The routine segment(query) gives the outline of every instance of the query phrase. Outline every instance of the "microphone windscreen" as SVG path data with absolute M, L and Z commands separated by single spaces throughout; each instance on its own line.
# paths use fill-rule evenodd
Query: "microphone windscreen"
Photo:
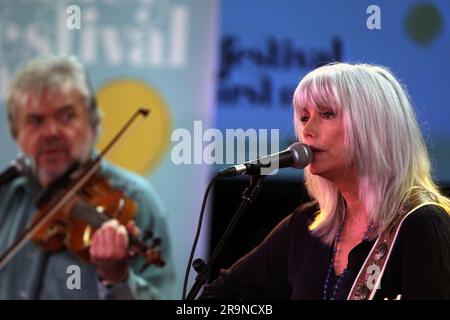
M 298 142 L 297 142 L 288 147 L 288 148 L 292 153 L 294 157 L 294 162 L 293 167 L 298 169 L 302 169 L 311 163 L 313 159 L 313 155 L 312 151 L 308 145 Z

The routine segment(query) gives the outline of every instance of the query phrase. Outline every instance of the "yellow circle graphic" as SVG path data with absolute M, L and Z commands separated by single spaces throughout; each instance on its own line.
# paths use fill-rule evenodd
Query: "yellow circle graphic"
M 133 114 L 140 108 L 150 109 L 150 114 L 146 117 L 139 117 L 107 156 L 105 157 L 113 163 L 138 173 L 145 175 L 155 168 L 164 155 L 170 143 L 171 118 L 167 104 L 154 88 L 150 87 L 147 83 L 133 79 L 115 79 L 102 86 L 97 93 L 97 99 L 101 114 L 101 128 L 97 145 L 97 150 L 102 151 Z

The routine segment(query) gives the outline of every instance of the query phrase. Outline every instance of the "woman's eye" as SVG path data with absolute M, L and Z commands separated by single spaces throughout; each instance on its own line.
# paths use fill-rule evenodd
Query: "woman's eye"
M 301 116 L 300 118 L 300 122 L 305 122 L 310 118 L 307 116 Z
M 334 118 L 335 114 L 334 113 L 330 111 L 331 112 L 326 112 L 322 113 L 322 116 L 326 119 L 330 119 Z

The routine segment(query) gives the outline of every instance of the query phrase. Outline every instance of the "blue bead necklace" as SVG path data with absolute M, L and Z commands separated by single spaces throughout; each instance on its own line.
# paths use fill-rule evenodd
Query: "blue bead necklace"
M 337 247 L 340 242 L 341 238 L 341 232 L 343 227 L 343 223 L 336 235 L 332 252 L 332 257 L 331 257 L 329 266 L 326 280 L 324 284 L 323 291 L 323 300 L 328 300 L 327 295 L 328 297 L 328 290 L 330 286 L 331 276 L 334 271 L 334 265 L 336 253 L 338 253 Z M 348 272 L 348 262 L 347 265 L 342 272 L 338 277 L 334 286 L 333 285 L 333 290 L 332 295 L 329 299 L 335 301 L 336 295 Z M 365 233 L 362 240 L 364 242 L 367 238 L 369 233 L 372 229 L 373 224 L 373 220 L 371 220 Z M 340 248 L 339 253 L 341 249 Z

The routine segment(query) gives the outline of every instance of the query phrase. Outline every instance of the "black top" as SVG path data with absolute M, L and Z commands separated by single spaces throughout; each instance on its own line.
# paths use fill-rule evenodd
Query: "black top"
M 234 299 L 323 299 L 323 291 L 332 255 L 332 246 L 326 245 L 310 233 L 308 228 L 317 210 L 316 206 L 309 206 L 302 210 L 298 210 L 284 219 L 267 237 L 262 243 L 235 263 L 230 269 L 221 271 L 219 277 L 211 284 L 206 286 L 200 298 L 205 299 L 225 298 Z M 427 205 L 418 209 L 406 218 L 400 230 L 381 282 L 381 287 L 375 295 L 375 299 L 394 299 L 399 293 L 403 299 L 450 299 L 450 217 L 441 207 L 434 205 Z M 336 299 L 346 299 L 356 277 L 375 241 L 362 241 L 350 251 L 348 258 L 348 271 L 336 294 Z M 331 278 L 331 285 L 333 288 L 337 278 L 333 272 Z M 328 296 L 332 295 L 330 290 Z

